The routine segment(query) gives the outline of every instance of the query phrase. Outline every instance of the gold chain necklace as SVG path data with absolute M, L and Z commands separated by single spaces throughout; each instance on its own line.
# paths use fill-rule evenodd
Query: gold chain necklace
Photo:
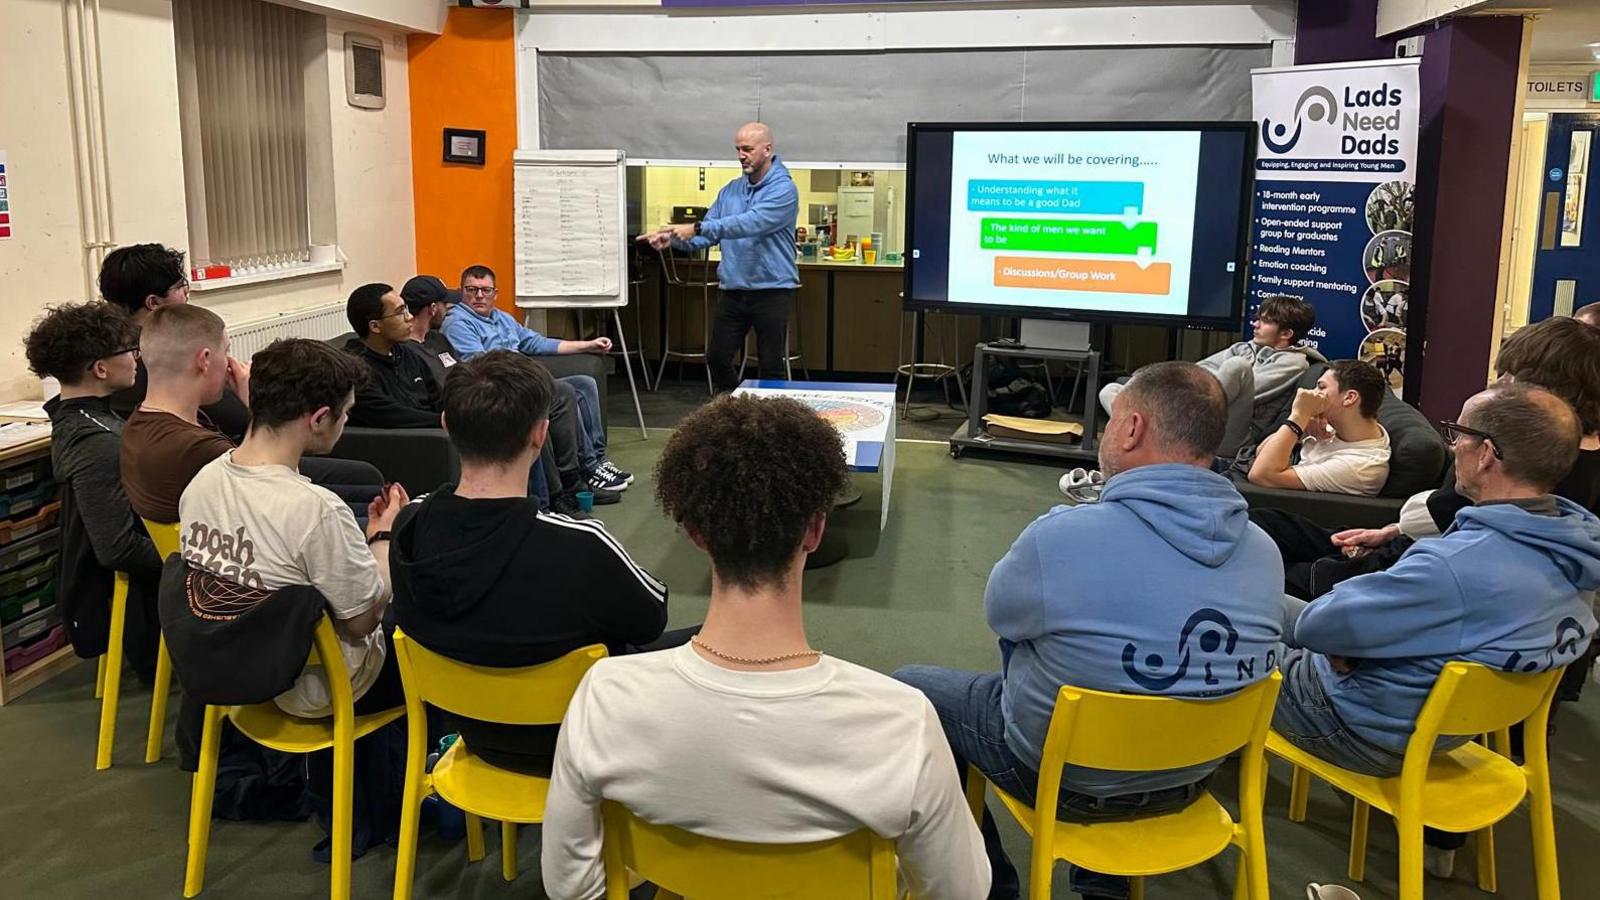
M 807 657 L 820 657 L 824 653 L 819 650 L 810 650 L 763 658 L 746 658 L 724 653 L 710 646 L 697 635 L 691 639 L 695 645 L 721 660 L 747 665 L 767 665 Z

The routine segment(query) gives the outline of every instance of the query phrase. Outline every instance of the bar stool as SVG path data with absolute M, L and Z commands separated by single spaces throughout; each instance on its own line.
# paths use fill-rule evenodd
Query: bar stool
M 917 380 L 936 381 L 943 385 L 947 406 L 950 402 L 949 382 L 953 379 L 957 386 L 964 410 L 968 407 L 968 399 L 964 383 L 960 378 L 958 367 L 947 363 L 945 315 L 936 315 L 934 320 L 938 362 L 904 362 L 904 329 L 899 329 L 897 336 L 897 363 L 895 371 L 895 385 L 901 376 L 907 377 L 907 391 L 900 415 L 903 420 L 908 415 L 912 392 Z M 912 318 L 912 339 L 914 356 L 924 320 L 923 310 L 910 311 Z
M 656 388 L 660 385 L 669 359 L 676 357 L 682 360 L 700 360 L 704 364 L 709 394 L 715 396 L 715 390 L 708 358 L 708 351 L 711 339 L 712 312 L 710 290 L 719 284 L 710 277 L 709 253 L 705 257 L 707 274 L 694 281 L 678 271 L 676 265 L 677 257 L 663 249 L 657 251 L 669 288 L 667 296 L 670 304 L 672 287 L 691 291 L 698 288 L 701 292 L 704 321 L 703 342 L 699 351 L 687 350 L 675 350 L 671 348 L 670 307 L 667 311 L 668 327 L 662 332 L 662 357 L 656 380 Z

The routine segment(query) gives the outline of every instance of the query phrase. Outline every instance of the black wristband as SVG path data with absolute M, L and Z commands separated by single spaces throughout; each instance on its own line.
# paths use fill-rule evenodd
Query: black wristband
M 1305 435 L 1305 430 L 1291 419 L 1285 421 L 1285 425 L 1292 430 L 1298 439 L 1304 439 Z
M 694 224 L 694 234 L 697 236 L 701 235 L 702 231 L 702 222 L 696 221 Z
M 381 530 L 367 538 L 367 544 L 370 546 L 379 541 L 390 541 L 393 533 L 389 530 Z

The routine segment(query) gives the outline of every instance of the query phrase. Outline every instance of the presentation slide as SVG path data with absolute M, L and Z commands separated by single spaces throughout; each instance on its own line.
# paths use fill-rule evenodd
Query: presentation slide
M 952 138 L 948 301 L 956 302 L 1178 316 L 1188 313 L 1200 154 L 1199 132 L 957 132 Z

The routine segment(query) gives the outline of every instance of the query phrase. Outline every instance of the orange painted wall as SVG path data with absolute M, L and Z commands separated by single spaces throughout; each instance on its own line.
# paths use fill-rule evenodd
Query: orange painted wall
M 453 7 L 449 9 L 443 34 L 409 36 L 409 62 L 417 272 L 438 275 L 448 286 L 457 286 L 460 271 L 471 264 L 485 264 L 495 270 L 503 287 L 498 304 L 515 314 L 514 292 L 509 289 L 513 279 L 512 154 L 517 145 L 514 13 L 502 10 Z M 483 166 L 443 163 L 443 128 L 484 129 L 486 162 Z

